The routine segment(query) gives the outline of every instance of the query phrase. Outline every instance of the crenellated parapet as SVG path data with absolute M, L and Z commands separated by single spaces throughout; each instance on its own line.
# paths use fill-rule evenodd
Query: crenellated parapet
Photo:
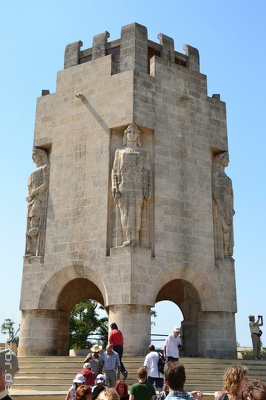
M 137 23 L 133 23 L 122 27 L 120 39 L 108 42 L 110 35 L 108 31 L 94 36 L 92 47 L 81 51 L 82 41 L 75 42 L 66 46 L 64 62 L 64 69 L 69 68 L 76 65 L 103 57 L 111 54 L 113 66 L 112 73 L 117 73 L 135 69 L 150 74 L 150 60 L 154 55 L 172 64 L 176 64 L 194 71 L 200 71 L 199 53 L 197 49 L 188 45 L 184 45 L 185 54 L 175 51 L 173 39 L 161 33 L 158 34 L 159 44 L 148 39 L 148 35 L 147 28 Z

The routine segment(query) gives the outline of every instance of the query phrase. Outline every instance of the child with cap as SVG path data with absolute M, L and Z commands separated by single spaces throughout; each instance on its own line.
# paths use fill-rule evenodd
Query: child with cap
M 10 396 L 8 394 L 8 389 L 13 383 L 14 377 L 16 373 L 17 373 L 19 369 L 18 364 L 18 360 L 15 354 L 8 348 L 0 348 L 0 396 L 1 400 L 12 400 Z
M 79 386 L 83 385 L 85 380 L 82 374 L 77 374 L 73 380 L 73 383 L 69 390 L 68 391 L 65 400 L 74 400 L 76 399 L 75 396 L 76 391 Z
M 98 374 L 96 378 L 96 385 L 92 387 L 92 400 L 106 400 L 105 393 L 106 389 L 105 382 L 105 376 L 102 374 Z
M 90 363 L 86 363 L 86 368 L 85 366 L 81 372 L 80 372 L 83 376 L 85 380 L 85 385 L 92 386 L 96 385 L 95 384 L 96 375 L 95 373 L 91 371 L 91 368 Z

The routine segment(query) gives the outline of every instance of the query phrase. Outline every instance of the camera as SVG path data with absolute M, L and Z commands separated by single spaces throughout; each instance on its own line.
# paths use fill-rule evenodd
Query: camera
M 258 318 L 263 318 L 262 315 L 258 315 Z

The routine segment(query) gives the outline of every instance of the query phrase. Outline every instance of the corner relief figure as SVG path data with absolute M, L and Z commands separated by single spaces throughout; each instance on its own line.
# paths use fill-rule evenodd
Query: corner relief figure
M 123 245 L 121 246 L 147 244 L 141 242 L 142 231 L 144 228 L 148 230 L 148 214 L 147 209 L 151 196 L 151 170 L 148 152 L 146 148 L 141 147 L 140 136 L 140 132 L 135 124 L 131 123 L 124 132 L 123 146 L 116 149 L 111 176 L 112 186 L 112 195 L 115 201 L 116 209 L 115 223 L 116 227 L 115 231 L 116 239 L 115 237 L 116 246 Z M 119 238 L 118 231 L 122 231 Z
M 26 199 L 28 203 L 27 223 L 26 242 L 26 256 L 44 256 L 44 242 L 46 226 L 48 196 L 49 176 L 49 168 L 48 157 L 46 151 L 40 148 L 34 147 L 32 153 L 32 157 L 33 161 L 36 165 L 36 170 L 28 177 L 28 195 Z
M 233 235 L 233 218 L 234 214 L 232 181 L 223 170 L 229 165 L 229 160 L 228 151 L 218 153 L 213 155 L 212 176 L 212 185 L 213 207 L 214 237 L 214 241 L 215 259 L 224 259 L 233 255 L 234 238 Z

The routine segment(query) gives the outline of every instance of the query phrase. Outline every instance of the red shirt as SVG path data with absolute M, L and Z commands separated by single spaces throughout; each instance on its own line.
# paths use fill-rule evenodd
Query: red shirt
M 122 332 L 118 329 L 112 329 L 109 335 L 109 342 L 114 346 L 123 346 L 124 342 Z
M 94 386 L 95 384 L 96 375 L 95 373 L 91 371 L 87 374 L 82 373 L 85 371 L 81 371 L 81 372 L 78 373 L 81 374 L 82 374 L 84 378 L 85 381 L 84 384 L 90 386 Z

